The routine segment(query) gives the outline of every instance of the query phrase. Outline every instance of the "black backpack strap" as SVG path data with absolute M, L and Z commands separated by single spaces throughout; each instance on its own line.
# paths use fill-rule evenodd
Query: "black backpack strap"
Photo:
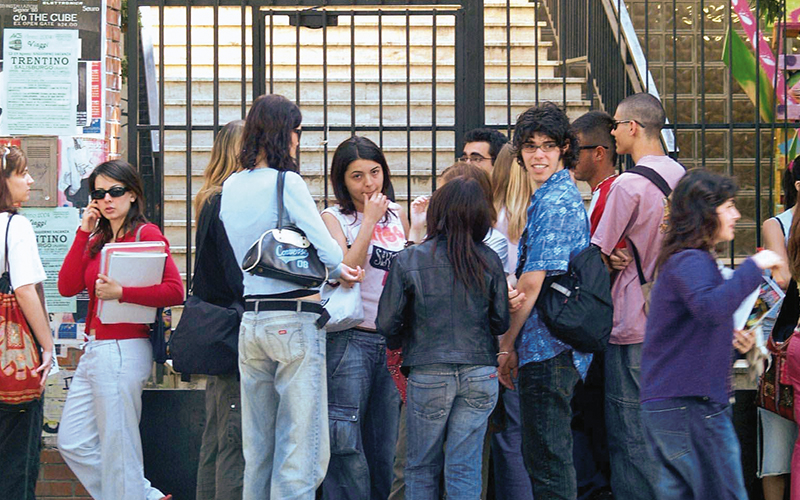
M 641 285 L 648 283 L 644 275 L 640 257 L 638 251 L 636 247 L 630 239 L 627 240 L 630 245 L 633 255 L 639 279 Z
M 654 184 L 663 193 L 665 197 L 670 197 L 672 190 L 664 178 L 653 169 L 642 165 L 637 165 L 625 171 L 625 174 L 629 172 L 644 177 Z M 628 243 L 630 244 L 639 277 L 640 284 L 643 285 L 647 283 L 643 270 L 640 256 L 636 247 L 628 237 Z
M 625 173 L 633 173 L 645 177 L 658 187 L 661 190 L 665 197 L 669 197 L 672 191 L 669 185 L 661 175 L 651 168 L 640 165 L 636 165 L 630 169 L 626 170 Z

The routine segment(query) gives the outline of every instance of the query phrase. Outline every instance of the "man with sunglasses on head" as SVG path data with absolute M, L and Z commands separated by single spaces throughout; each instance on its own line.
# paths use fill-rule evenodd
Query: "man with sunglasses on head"
M 641 356 L 646 324 L 645 299 L 637 268 L 630 255 L 638 253 L 643 276 L 648 284 L 654 280 L 656 262 L 664 236 L 667 213 L 665 195 L 655 183 L 644 176 L 630 172 L 619 175 L 610 188 L 603 213 L 590 242 L 600 248 L 611 269 L 618 271 L 612 285 L 614 319 L 609 346 L 605 353 L 605 415 L 611 466 L 611 482 L 614 498 L 621 500 L 656 498 L 655 485 L 658 479 L 658 466 L 649 456 L 640 419 L 639 383 Z M 639 93 L 627 97 L 617 106 L 611 133 L 616 140 L 616 154 L 629 154 L 636 165 L 650 169 L 674 189 L 686 170 L 664 153 L 660 133 L 666 122 L 666 116 L 660 101 L 649 93 Z M 616 248 L 623 240 L 628 248 Z
M 486 128 L 477 128 L 466 133 L 464 137 L 464 145 L 462 155 L 459 160 L 465 162 L 471 162 L 484 170 L 490 174 L 497 156 L 504 145 L 508 142 L 508 138 L 503 134 L 497 130 Z

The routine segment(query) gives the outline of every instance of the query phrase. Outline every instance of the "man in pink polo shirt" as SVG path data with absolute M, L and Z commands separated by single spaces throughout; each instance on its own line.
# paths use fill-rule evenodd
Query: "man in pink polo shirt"
M 638 251 L 645 280 L 649 282 L 654 279 L 655 265 L 664 235 L 665 197 L 661 190 L 651 181 L 643 176 L 631 173 L 622 173 L 611 186 L 603 214 L 591 241 L 601 249 L 611 267 L 619 271 L 613 283 L 614 321 L 609 346 L 605 356 L 605 380 L 606 420 L 611 466 L 611 481 L 614 497 L 620 500 L 640 499 L 645 500 L 656 498 L 655 485 L 658 479 L 658 466 L 649 456 L 640 421 L 639 383 L 641 355 L 646 323 L 645 300 L 636 266 L 630 256 L 633 245 Z M 636 165 L 652 169 L 666 181 L 673 189 L 685 172 L 684 168 L 665 154 L 659 134 L 667 119 L 660 100 L 647 93 L 639 93 L 628 97 L 618 104 L 614 117 L 614 135 L 617 154 L 630 154 Z M 627 250 L 614 249 L 623 239 L 627 244 Z

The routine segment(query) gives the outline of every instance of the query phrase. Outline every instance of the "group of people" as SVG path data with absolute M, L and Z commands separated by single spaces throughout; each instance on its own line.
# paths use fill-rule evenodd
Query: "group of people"
M 218 133 L 195 205 L 199 231 L 192 294 L 223 308 L 237 303 L 242 309 L 237 372 L 207 377 L 206 416 L 197 481 L 197 499 L 396 499 L 423 500 L 485 498 L 490 483 L 497 499 L 619 498 L 624 499 L 746 498 L 738 442 L 731 419 L 730 400 L 734 349 L 746 353 L 753 345 L 752 332 L 734 332 L 732 313 L 771 269 L 785 286 L 800 268 L 800 230 L 791 219 L 778 221 L 788 230 L 780 250 L 762 250 L 740 264 L 730 279 L 722 279 L 714 249 L 734 238 L 736 184 L 731 178 L 701 169 L 688 171 L 664 153 L 660 137 L 666 114 L 657 98 L 643 92 L 622 100 L 613 116 L 594 110 L 570 123 L 563 109 L 546 102 L 519 115 L 511 140 L 497 130 L 479 129 L 466 134 L 462 157 L 440 175 L 439 189 L 410 203 L 408 213 L 394 201 L 389 167 L 381 149 L 367 137 L 354 136 L 339 144 L 333 156 L 330 175 L 336 202 L 320 214 L 296 161 L 302 128 L 301 109 L 280 95 L 264 95 L 255 100 L 245 120 L 228 123 Z M 59 275 L 58 288 L 65 297 L 88 291 L 87 343 L 70 387 L 59 430 L 57 447 L 91 497 L 106 500 L 170 500 L 145 479 L 139 430 L 142 391 L 150 373 L 152 353 L 146 324 L 103 324 L 96 313 L 99 299 L 160 307 L 180 304 L 185 296 L 179 272 L 168 255 L 161 285 L 126 288 L 99 271 L 100 251 L 110 242 L 161 241 L 170 247 L 158 227 L 144 219 L 142 181 L 133 166 L 118 160 L 97 165 L 89 179 L 90 201 Z M 607 350 L 594 355 L 573 349 L 548 328 L 535 305 L 547 278 L 566 272 L 571 259 L 590 244 L 599 247 L 612 278 L 613 326 Z M 320 290 L 242 271 L 241 263 L 254 241 L 279 224 L 279 214 L 307 238 L 328 271 L 328 279 L 348 288 L 358 284 L 364 319 L 356 328 L 326 333 Z M 9 262 L 16 293 L 45 354 L 53 349 L 43 309 L 29 292 L 44 279 L 30 223 L 15 216 Z M 39 450 L 30 437 L 42 412 L 0 406 L 0 447 L 11 450 L 10 429 L 33 429 L 25 440 L 15 431 L 13 459 L 0 482 L 0 490 L 16 492 L 10 498 L 33 498 Z M 26 199 L 31 181 L 21 150 L 1 146 L 3 181 L 0 185 L 0 211 L 10 215 Z M 616 174 L 617 156 L 628 154 L 637 171 Z M 587 181 L 593 193 L 588 213 L 575 181 Z M 43 355 L 40 373 L 44 385 L 50 358 Z M 284 189 L 281 208 L 275 192 Z

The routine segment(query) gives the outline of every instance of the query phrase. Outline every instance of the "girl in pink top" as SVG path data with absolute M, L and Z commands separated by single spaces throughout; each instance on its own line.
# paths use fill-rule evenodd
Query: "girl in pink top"
M 388 199 L 386 194 L 390 187 L 390 172 L 385 158 L 379 147 L 367 138 L 355 136 L 339 145 L 332 160 L 331 177 L 337 204 L 325 210 L 322 217 L 331 235 L 341 246 L 344 253 L 343 263 L 364 268 L 365 276 L 361 284 L 361 298 L 364 310 L 364 320 L 358 327 L 340 332 L 329 332 L 327 339 L 328 398 L 331 456 L 328 472 L 322 486 L 324 499 L 364 499 L 389 497 L 393 475 L 392 469 L 400 415 L 400 397 L 387 367 L 386 340 L 374 330 L 378 303 L 386 277 L 396 254 L 405 247 L 409 225 L 401 207 Z

